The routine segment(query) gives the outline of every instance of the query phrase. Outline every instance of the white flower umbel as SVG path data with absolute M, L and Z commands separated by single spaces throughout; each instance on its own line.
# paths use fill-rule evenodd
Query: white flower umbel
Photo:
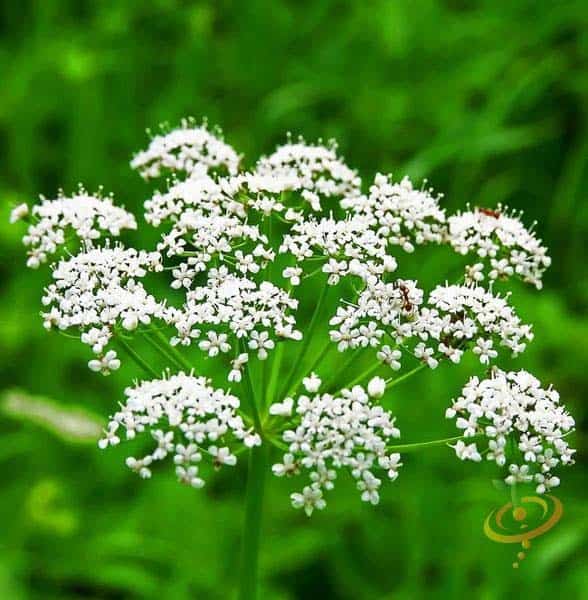
M 176 466 L 176 474 L 180 482 L 198 488 L 205 484 L 200 474 L 201 462 L 209 463 L 216 468 L 235 465 L 237 461 L 235 452 L 244 446 L 250 448 L 261 444 L 261 438 L 251 429 L 246 427 L 242 418 L 238 413 L 240 404 L 238 398 L 220 389 L 213 388 L 207 379 L 181 373 L 143 382 L 125 390 L 126 402 L 111 418 L 100 447 L 119 444 L 121 431 L 125 431 L 127 439 L 133 439 L 139 434 L 150 433 L 156 443 L 152 452 L 141 458 L 130 457 L 126 460 L 128 466 L 145 478 L 151 476 L 151 468 L 155 462 L 171 457 Z
M 448 218 L 448 241 L 455 250 L 463 255 L 474 254 L 478 262 L 484 269 L 491 280 L 508 278 L 514 275 L 531 284 L 541 290 L 543 272 L 552 264 L 546 248 L 531 229 L 527 229 L 520 219 L 521 214 L 511 211 L 506 207 L 499 204 L 496 209 L 479 208 L 458 213 Z M 478 266 L 474 271 L 475 277 L 479 277 L 480 269 Z M 472 278 L 471 271 L 472 267 L 468 267 L 468 276 Z
M 421 339 L 425 340 L 429 337 L 437 342 L 434 346 L 426 341 L 437 352 L 455 362 L 459 362 L 459 358 L 454 354 L 456 350 L 463 350 L 475 344 L 472 349 L 478 356 L 482 364 L 487 364 L 497 357 L 497 352 L 492 349 L 494 344 L 505 347 L 515 356 L 523 352 L 527 342 L 534 338 L 530 326 L 522 323 L 512 307 L 508 304 L 507 297 L 502 297 L 475 285 L 446 285 L 437 287 L 431 292 L 427 305 L 429 309 L 421 312 L 415 327 Z
M 350 197 L 354 197 L 360 193 L 361 180 L 355 171 L 349 168 L 337 154 L 337 145 L 333 140 L 327 145 L 320 144 L 314 145 L 307 143 L 300 137 L 297 142 L 290 142 L 278 147 L 274 153 L 259 160 L 255 169 L 256 173 L 273 178 L 281 178 L 286 177 L 300 180 L 302 190 L 301 197 L 313 212 L 328 211 L 335 201 Z M 324 204 L 324 198 L 329 202 Z
M 556 466 L 573 464 L 574 449 L 570 448 L 564 437 L 574 429 L 574 420 L 559 402 L 559 394 L 551 387 L 544 389 L 536 378 L 524 370 L 516 372 L 505 372 L 496 369 L 491 377 L 481 380 L 477 377 L 472 377 L 463 389 L 462 394 L 445 413 L 447 418 L 456 419 L 456 425 L 466 437 L 482 436 L 485 441 L 466 444 L 459 442 L 454 448 L 459 459 L 479 461 L 482 454 L 500 466 L 509 469 L 504 481 L 510 485 L 534 481 L 537 493 L 541 494 L 558 485 L 560 479 L 551 473 Z M 478 449 L 484 446 L 488 447 L 482 452 Z
M 400 465 L 400 454 L 387 452 L 388 442 L 400 436 L 392 414 L 373 402 L 365 388 L 358 386 L 343 390 L 337 395 L 317 393 L 314 382 L 309 386 L 316 391 L 313 395 L 301 395 L 295 399 L 293 422 L 281 435 L 288 448 L 281 462 L 273 465 L 272 470 L 276 476 L 293 475 L 304 469 L 309 474 L 310 482 L 302 491 L 291 495 L 292 505 L 296 508 L 303 508 L 309 517 L 315 508 L 320 510 L 325 507 L 324 492 L 333 489 L 338 470 L 346 469 L 355 479 L 363 501 L 376 505 L 379 501 L 379 488 L 382 482 L 374 475 L 380 472 L 391 480 L 396 479 Z M 287 411 L 283 404 L 274 404 L 269 411 L 276 415 L 289 415 L 291 408 Z M 372 396 L 380 397 L 380 385 L 373 386 Z
M 165 319 L 167 314 L 165 303 L 159 302 L 147 292 L 140 281 L 149 271 L 161 270 L 160 253 L 125 249 L 122 245 L 108 246 L 101 248 L 89 248 L 66 260 L 62 260 L 53 267 L 53 283 L 46 288 L 42 301 L 49 310 L 43 314 L 44 324 L 47 329 L 55 328 L 62 331 L 75 329 L 80 332 L 82 342 L 90 346 L 99 359 L 89 363 L 90 369 L 107 374 L 118 367 L 118 360 L 114 362 L 108 358 L 111 354 L 104 355 L 104 349 L 115 333 L 115 327 L 119 326 L 124 331 L 132 331 L 142 324 L 149 324 L 153 318 Z
M 382 361 L 394 368 L 394 362 L 400 358 L 399 354 L 393 353 L 389 346 L 383 345 L 386 336 L 393 339 L 395 343 L 413 335 L 413 322 L 423 301 L 423 294 L 414 281 L 397 280 L 389 283 L 378 281 L 372 285 L 368 285 L 360 294 L 355 305 L 344 301 L 329 322 L 330 326 L 337 326 L 330 333 L 331 340 L 336 343 L 339 351 L 364 347 L 383 347 L 378 353 Z
M 428 243 L 439 243 L 443 240 L 445 225 L 445 212 L 439 205 L 440 196 L 433 196 L 431 189 L 415 189 L 409 178 L 405 177 L 398 183 L 393 183 L 391 176 L 377 174 L 368 195 L 345 199 L 343 205 L 368 218 L 377 231 L 393 246 L 400 246 L 405 252 L 413 252 L 416 246 Z
M 142 177 L 146 179 L 157 178 L 167 173 L 191 175 L 204 175 L 210 171 L 227 172 L 232 175 L 237 172 L 240 158 L 233 148 L 222 140 L 219 131 L 211 132 L 205 122 L 199 125 L 192 119 L 184 119 L 178 128 L 160 134 L 153 137 L 147 149 L 138 153 L 131 162 L 131 167 L 139 171 Z
M 266 246 L 267 238 L 260 233 L 257 226 L 247 225 L 235 216 L 225 215 L 205 216 L 189 210 L 182 214 L 169 233 L 164 235 L 156 248 L 168 257 L 178 256 L 184 259 L 173 272 L 174 280 L 172 287 L 178 288 L 182 287 L 189 288 L 195 276 L 207 270 L 211 261 L 222 262 L 229 269 L 245 275 L 249 272 L 257 273 L 267 265 L 269 259 L 273 258 L 273 254 Z M 239 250 L 233 250 L 233 246 L 238 246 Z
M 397 261 L 386 252 L 386 241 L 374 231 L 367 219 L 362 216 L 353 216 L 343 219 L 336 219 L 332 217 L 317 219 L 310 217 L 294 223 L 289 233 L 284 236 L 278 252 L 291 254 L 304 273 L 317 268 L 316 260 L 320 258 L 319 268 L 328 275 L 328 285 L 337 285 L 341 278 L 350 275 L 359 277 L 365 281 L 375 282 L 379 276 L 394 271 L 397 267 Z
M 99 193 L 90 194 L 80 185 L 78 193 L 66 197 L 61 191 L 56 199 L 48 199 L 41 197 L 40 203 L 33 206 L 31 210 L 31 223 L 26 234 L 23 238 L 23 243 L 29 248 L 27 266 L 37 268 L 43 263 L 47 262 L 49 256 L 54 254 L 72 240 L 86 242 L 97 240 L 105 234 L 118 237 L 123 229 L 137 229 L 137 224 L 134 216 L 123 208 L 115 206 L 111 196 L 103 196 Z M 16 223 L 15 214 L 24 219 L 29 209 L 25 212 L 26 205 L 20 205 L 11 216 L 11 220 Z
M 331 338 L 341 351 L 363 347 L 378 347 L 377 358 L 396 371 L 400 366 L 401 350 L 391 348 L 390 344 L 407 349 L 418 359 L 432 368 L 436 368 L 440 359 L 444 359 L 459 364 L 465 350 L 472 349 L 482 364 L 487 364 L 498 357 L 493 345 L 506 347 L 515 356 L 524 351 L 527 342 L 533 337 L 529 326 L 522 323 L 506 299 L 477 286 L 449 285 L 439 286 L 432 291 L 426 304 L 423 303 L 423 294 L 414 281 L 399 280 L 389 283 L 379 281 L 374 285 L 368 285 L 359 296 L 356 304 L 344 302 L 329 323 L 337 328 L 330 331 Z
M 170 322 L 177 328 L 177 334 L 172 340 L 172 344 L 191 345 L 193 341 L 198 341 L 200 349 L 212 356 L 232 350 L 237 351 L 240 343 L 255 352 L 260 360 L 266 360 L 269 351 L 274 348 L 276 338 L 300 340 L 301 334 L 296 328 L 296 322 L 293 312 L 297 309 L 298 301 L 272 283 L 265 281 L 258 285 L 251 279 L 234 275 L 224 266 L 219 269 L 211 269 L 206 284 L 189 291 L 186 296 L 186 302 L 182 309 L 170 309 Z M 246 364 L 244 356 L 240 362 Z
M 241 597 L 254 597 L 260 521 L 271 444 L 282 450 L 283 459 L 272 467 L 277 477 L 306 472 L 308 479 L 291 498 L 292 505 L 308 513 L 325 508 L 325 498 L 342 468 L 352 474 L 363 502 L 377 504 L 382 480 L 397 478 L 401 453 L 452 445 L 460 458 L 479 462 L 485 456 L 508 468 L 507 483 L 533 480 L 540 493 L 559 483 L 552 471 L 560 463 L 572 462 L 573 453 L 563 438 L 574 422 L 559 406 L 553 390 L 542 390 L 529 375 L 499 373 L 486 382 L 473 382 L 453 408 L 462 436 L 403 444 L 389 443 L 400 435 L 393 416 L 384 408 L 391 390 L 424 369 L 457 363 L 470 351 L 484 367 L 500 360 L 504 349 L 515 355 L 523 352 L 533 333 L 512 308 L 509 293 L 495 294 L 494 281 L 516 275 L 539 286 L 549 259 L 542 245 L 514 214 L 479 209 L 447 218 L 439 196 L 405 178 L 396 183 L 388 176 L 377 174 L 369 190 L 362 190 L 360 177 L 338 155 L 336 146 L 290 140 L 257 162 L 251 172 L 240 169 L 239 155 L 206 125 L 184 120 L 179 128 L 156 136 L 131 164 L 147 179 L 169 175 L 144 203 L 145 222 L 157 229 L 155 253 L 95 241 L 136 227 L 134 217 L 105 198 L 90 197 L 44 201 L 28 215 L 26 205 L 13 210 L 11 220 L 32 222 L 24 241 L 31 248 L 30 266 L 36 266 L 61 247 L 63 253 L 44 296 L 44 326 L 75 333 L 95 352 L 88 368 L 106 375 L 121 366 L 114 344 L 152 380 L 128 388 L 126 402 L 112 419 L 100 446 L 118 443 L 125 429 L 128 437 L 147 431 L 155 441 L 155 449 L 144 457 L 129 457 L 126 464 L 144 478 L 150 478 L 155 464 L 171 454 L 177 480 L 196 489 L 203 486 L 202 457 L 217 467 L 235 465 L 239 451 L 249 449 L 241 577 Z M 449 245 L 469 259 L 462 259 L 465 285 L 448 284 L 445 272 L 426 290 L 411 276 L 402 258 L 425 245 Z M 230 391 L 213 388 L 203 373 L 225 378 Z M 81 249 L 67 245 L 70 233 L 82 240 Z M 477 445 L 477 434 L 488 437 L 487 449 Z M 332 353 L 350 351 L 343 361 Z M 400 279 L 394 274 L 398 268 L 407 270 Z M 158 290 L 160 302 L 147 289 Z
M 197 175 L 182 181 L 176 181 L 164 192 L 156 191 L 153 196 L 144 203 L 144 212 L 145 220 L 153 226 L 158 227 L 167 220 L 174 222 L 178 220 L 186 209 L 191 209 L 202 214 L 224 214 L 228 208 L 226 203 L 227 199 L 218 182 L 209 176 Z

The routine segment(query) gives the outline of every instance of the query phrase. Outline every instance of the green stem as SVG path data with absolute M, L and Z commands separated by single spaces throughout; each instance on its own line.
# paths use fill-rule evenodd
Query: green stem
M 265 443 L 254 448 L 250 451 L 245 506 L 245 517 L 242 541 L 240 583 L 238 600 L 256 600 L 258 596 L 258 569 L 264 494 L 267 469 L 269 462 L 269 444 Z
M 448 438 L 424 442 L 388 446 L 386 450 L 394 452 L 410 452 L 426 448 L 439 446 L 462 440 L 467 440 L 474 441 L 480 436 L 472 436 L 468 437 L 464 436 L 456 436 Z
M 299 386 L 304 378 L 306 373 L 310 374 L 316 369 L 331 349 L 336 346 L 329 339 L 315 359 L 310 367 L 302 373 L 302 375 L 297 378 L 283 396 L 284 398 L 292 396 Z
M 270 400 L 274 398 L 276 389 L 278 384 L 278 380 L 285 349 L 286 341 L 280 341 L 275 351 L 275 355 L 272 361 L 270 378 L 267 387 L 265 395 L 265 407 L 269 406 Z
M 312 339 L 312 334 L 316 325 L 325 298 L 328 290 L 328 285 L 326 282 L 321 291 L 319 298 L 317 302 L 307 331 L 304 335 L 302 347 L 300 353 L 295 361 L 293 361 L 293 365 L 289 375 L 282 389 L 282 392 L 287 392 L 294 381 L 299 368 L 300 368 L 303 363 L 307 350 Z M 279 395 L 282 397 L 283 393 Z
M 364 348 L 356 348 L 351 352 L 347 358 L 337 370 L 331 377 L 328 382 L 323 388 L 328 391 L 333 392 L 337 389 L 348 386 L 339 386 L 335 387 L 340 377 L 346 373 L 354 362 L 356 361 L 359 354 Z
M 177 367 L 181 367 L 182 366 L 171 353 L 169 353 L 166 349 L 158 340 L 153 337 L 147 332 L 144 337 L 151 346 L 166 360 L 170 362 Z
M 175 347 L 171 345 L 169 341 L 166 337 L 160 330 L 153 326 L 151 329 L 153 333 L 165 346 L 167 352 L 174 357 L 177 362 L 184 368 L 189 372 L 193 370 L 192 365 L 186 359 Z
M 307 372 L 312 373 L 316 369 L 317 369 L 320 364 L 325 357 L 332 349 L 336 347 L 334 343 L 329 339 L 327 341 L 309 368 Z
M 511 499 L 512 504 L 515 508 L 520 505 L 520 501 L 517 489 L 517 484 L 515 481 L 511 487 L 510 485 Z
M 427 365 L 423 363 L 420 365 L 407 372 L 403 375 L 397 378 L 390 378 L 386 380 L 386 389 L 389 389 L 397 385 L 403 381 L 409 378 L 413 375 L 425 368 Z
M 256 431 L 261 435 L 262 433 L 262 425 L 258 409 L 255 391 L 253 383 L 250 363 L 245 366 L 246 375 L 245 378 L 245 384 L 247 388 L 247 392 L 246 396 L 248 400 Z
M 350 382 L 342 386 L 349 389 L 360 382 L 368 377 L 378 370 L 383 365 L 378 361 L 368 369 L 360 374 L 356 377 Z
M 161 375 L 159 374 L 137 354 L 137 352 L 123 339 L 117 336 L 117 342 L 125 351 L 146 373 L 155 378 L 160 378 Z

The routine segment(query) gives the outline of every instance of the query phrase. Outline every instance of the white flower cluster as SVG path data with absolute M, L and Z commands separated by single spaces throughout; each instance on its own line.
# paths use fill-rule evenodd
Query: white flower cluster
M 508 484 L 535 482 L 537 493 L 541 494 L 558 485 L 561 481 L 551 471 L 560 464 L 565 465 L 573 464 L 574 451 L 564 438 L 574 427 L 574 420 L 559 402 L 559 393 L 552 388 L 544 389 L 536 378 L 524 370 L 517 372 L 504 372 L 497 369 L 490 378 L 482 380 L 473 376 L 463 389 L 461 395 L 446 412 L 446 418 L 456 418 L 456 425 L 467 438 L 483 434 L 487 439 L 487 447 L 482 453 L 478 449 L 478 443 L 465 444 L 462 440 L 455 447 L 457 456 L 463 460 L 469 459 L 479 462 L 484 454 L 501 467 L 508 465 L 508 475 L 504 480 Z
M 171 287 L 178 288 L 182 287 L 189 288 L 196 275 L 207 270 L 212 261 L 222 261 L 226 267 L 243 274 L 259 272 L 274 255 L 265 245 L 267 238 L 260 233 L 257 226 L 248 225 L 233 215 L 206 216 L 190 210 L 184 212 L 169 232 L 162 237 L 162 241 L 158 244 L 157 249 L 168 257 L 183 256 L 186 260 L 173 270 L 174 282 Z M 239 249 L 235 251 L 232 247 L 238 245 Z
M 371 187 L 369 195 L 345 199 L 342 205 L 346 208 L 350 208 L 369 219 L 379 234 L 393 246 L 400 246 L 405 252 L 413 252 L 416 246 L 428 243 L 440 243 L 444 240 L 445 224 L 445 211 L 438 206 L 441 196 L 433 197 L 431 189 L 415 189 L 409 178 L 405 177 L 398 183 L 393 183 L 390 176 L 377 174 Z
M 302 201 L 285 206 L 283 194 L 301 189 L 302 183 L 297 177 L 282 175 L 262 175 L 255 173 L 245 172 L 238 175 L 214 178 L 204 175 L 196 174 L 185 180 L 174 182 L 166 192 L 157 192 L 145 202 L 145 218 L 151 225 L 158 226 L 166 220 L 177 221 L 187 209 L 205 215 L 235 215 L 242 219 L 249 218 L 252 211 L 266 217 L 274 211 L 290 221 L 302 219 Z
M 328 261 L 322 265 L 322 272 L 329 274 L 328 283 L 335 286 L 343 276 L 352 275 L 372 283 L 385 273 L 394 271 L 397 267 L 396 259 L 386 253 L 386 242 L 375 233 L 364 217 L 353 217 L 340 220 L 331 217 L 319 219 L 310 218 L 294 223 L 290 233 L 286 234 L 279 249 L 279 253 L 290 253 L 294 258 L 299 271 L 294 271 L 299 275 L 313 265 L 304 261 L 321 258 Z
M 275 337 L 296 340 L 301 339 L 301 333 L 295 329 L 296 321 L 291 312 L 297 309 L 298 301 L 268 281 L 264 281 L 259 285 L 250 279 L 232 274 L 224 266 L 217 269 L 209 269 L 207 283 L 187 292 L 185 306 L 181 309 L 169 309 L 169 321 L 177 328 L 177 335 L 172 339 L 171 344 L 191 345 L 192 341 L 198 341 L 199 348 L 211 356 L 227 353 L 232 349 L 237 351 L 239 340 L 251 350 L 255 351 L 260 360 L 266 360 L 269 351 L 275 347 Z M 244 359 L 239 362 L 239 370 L 248 360 Z
M 213 170 L 226 171 L 231 174 L 236 173 L 239 166 L 240 158 L 233 148 L 209 130 L 206 124 L 198 125 L 191 119 L 184 119 L 179 127 L 168 132 L 153 137 L 147 149 L 138 153 L 131 162 L 131 167 L 139 171 L 142 177 L 146 179 L 156 178 L 168 172 L 190 175 L 203 175 Z
M 382 482 L 373 472 L 382 469 L 390 480 L 396 480 L 401 463 L 399 454 L 390 452 L 386 449 L 390 439 L 399 437 L 400 433 L 395 424 L 395 418 L 380 406 L 374 403 L 364 388 L 359 386 L 343 390 L 339 396 L 318 393 L 320 379 L 313 375 L 304 381 L 308 395 L 301 395 L 294 401 L 291 397 L 270 407 L 271 414 L 292 418 L 292 426 L 283 432 L 282 439 L 289 446 L 280 463 L 274 464 L 272 470 L 276 476 L 295 475 L 302 469 L 309 472 L 310 483 L 301 492 L 291 494 L 292 505 L 296 508 L 302 508 L 309 517 L 315 509 L 322 510 L 326 505 L 323 493 L 333 489 L 338 469 L 346 468 L 356 481 L 363 501 L 376 505 L 379 501 L 379 489 Z
M 448 220 L 448 240 L 452 247 L 462 255 L 474 254 L 483 262 L 470 266 L 468 273 L 471 280 L 482 281 L 485 271 L 491 280 L 507 279 L 515 274 L 524 281 L 535 285 L 537 289 L 541 289 L 543 272 L 552 264 L 546 248 L 532 230 L 527 229 L 520 219 L 520 214 L 509 212 L 507 208 L 499 204 L 496 209 L 478 208 L 451 216 Z
M 105 233 L 118 237 L 123 229 L 137 229 L 137 224 L 134 216 L 123 208 L 115 206 L 111 196 L 103 197 L 99 194 L 89 194 L 81 185 L 77 193 L 69 197 L 60 192 L 56 199 L 48 199 L 41 197 L 41 202 L 33 206 L 31 212 L 31 223 L 26 234 L 23 238 L 23 243 L 29 248 L 27 266 L 37 268 L 48 260 L 48 256 L 54 254 L 72 238 L 87 242 L 97 240 Z M 14 222 L 28 215 L 28 206 L 21 205 L 13 211 L 10 219 Z
M 531 327 L 522 323 L 506 297 L 493 294 L 492 281 L 517 276 L 538 286 L 550 261 L 542 244 L 518 217 L 499 206 L 496 210 L 476 209 L 448 217 L 432 189 L 415 187 L 407 177 L 395 183 L 390 176 L 377 174 L 367 193 L 362 193 L 360 176 L 341 159 L 334 143 L 323 145 L 289 140 L 272 154 L 261 158 L 251 171 L 240 170 L 240 156 L 206 125 L 187 120 L 179 128 L 155 136 L 130 164 L 147 180 L 170 174 L 166 189 L 154 192 L 144 204 L 146 222 L 162 230 L 154 253 L 116 246 L 108 238 L 137 227 L 135 217 L 106 198 L 83 191 L 70 198 L 44 199 L 29 212 L 28 205 L 17 206 L 10 215 L 11 223 L 30 217 L 31 224 L 23 240 L 29 248 L 29 266 L 37 267 L 73 237 L 81 241 L 81 252 L 57 262 L 43 299 L 45 327 L 76 331 L 95 354 L 88 367 L 105 375 L 121 366 L 116 352 L 108 347 L 114 337 L 143 370 L 157 372 L 142 356 L 143 342 L 163 357 L 191 371 L 140 383 L 126 390 L 127 401 L 111 420 L 101 446 L 116 444 L 122 427 L 129 438 L 148 429 L 156 442 L 155 451 L 139 459 L 130 456 L 126 463 L 144 477 L 150 477 L 152 463 L 173 455 L 179 480 L 197 488 L 204 484 L 198 468 L 203 455 L 211 455 L 215 466 L 236 464 L 236 443 L 249 448 L 267 441 L 286 451 L 281 462 L 272 467 L 278 477 L 306 470 L 311 482 L 291 497 L 293 505 L 309 514 L 325 506 L 324 493 L 333 487 L 338 468 L 345 468 L 355 479 L 363 501 L 377 504 L 381 484 L 377 469 L 396 479 L 401 462 L 388 440 L 400 436 L 393 416 L 379 405 L 388 381 L 381 377 L 336 393 L 320 393 L 321 379 L 314 372 L 304 379 L 297 365 L 309 364 L 315 345 L 309 337 L 297 356 L 293 344 L 282 344 L 274 362 L 249 378 L 254 361 L 265 361 L 279 343 L 303 338 L 297 322 L 298 296 L 318 300 L 306 336 L 322 329 L 316 321 L 325 314 L 326 285 L 337 286 L 337 312 L 329 314 L 330 339 L 340 351 L 363 349 L 375 353 L 371 374 L 383 364 L 398 371 L 407 353 L 432 369 L 443 359 L 457 364 L 469 350 L 486 366 L 497 358 L 500 346 L 520 354 L 532 338 Z M 543 391 L 530 375 L 498 373 L 487 381 L 472 380 L 450 412 L 466 436 L 482 433 L 491 439 L 483 453 L 473 440 L 460 440 L 454 448 L 462 459 L 481 460 L 483 454 L 505 466 L 512 439 L 520 456 L 512 458 L 507 483 L 533 478 L 541 492 L 558 483 L 550 470 L 559 463 L 571 463 L 573 453 L 562 438 L 574 425 L 551 389 Z M 462 255 L 477 255 L 466 268 L 465 285 L 439 285 L 428 295 L 411 279 L 396 279 L 397 255 L 425 244 L 446 244 Z M 269 410 L 262 401 L 251 414 L 260 431 L 246 427 L 237 398 L 191 373 L 192 352 L 175 346 L 197 347 L 202 353 L 223 363 L 229 382 L 239 390 L 267 381 L 268 390 L 277 390 L 285 361 L 293 363 L 283 387 L 307 390 L 293 398 L 276 395 Z M 178 303 L 171 306 L 149 294 L 142 279 L 150 272 L 164 273 Z M 135 348 L 125 341 L 137 328 L 142 335 Z M 139 327 L 160 320 L 164 331 Z M 319 353 L 314 363 L 318 370 L 328 348 Z M 253 388 L 251 396 L 266 397 Z M 107 237 L 101 248 L 95 241 Z
M 107 374 L 121 365 L 113 350 L 104 354 L 104 349 L 113 336 L 116 324 L 128 331 L 136 329 L 139 324 L 149 324 L 153 318 L 165 319 L 167 310 L 164 303 L 159 302 L 145 290 L 140 280 L 150 271 L 161 270 L 160 253 L 126 249 L 121 245 L 102 248 L 89 248 L 66 260 L 62 260 L 53 267 L 53 283 L 46 288 L 42 303 L 50 309 L 43 314 L 44 324 L 47 329 L 55 327 L 60 330 L 74 328 L 80 331 L 82 342 L 89 345 L 99 358 L 89 362 L 90 369 Z
M 331 340 L 336 343 L 340 352 L 361 347 L 380 347 L 386 336 L 396 345 L 414 335 L 413 325 L 417 322 L 418 310 L 423 301 L 423 294 L 414 281 L 397 280 L 389 283 L 379 281 L 373 285 L 368 285 L 360 294 L 356 304 L 346 303 L 338 307 L 336 313 L 328 323 L 337 328 L 330 331 Z M 385 344 L 380 350 L 378 356 L 382 361 L 392 365 L 401 355 Z M 400 368 L 399 364 L 394 368 Z
M 145 220 L 151 225 L 158 227 L 164 222 L 168 220 L 176 221 L 182 215 L 185 210 L 190 209 L 199 211 L 203 214 L 223 214 L 228 208 L 222 204 L 227 197 L 223 194 L 220 184 L 209 176 L 202 175 L 188 178 L 182 181 L 175 181 L 166 192 L 156 191 L 152 197 L 144 202 Z
M 276 151 L 270 155 L 259 160 L 255 168 L 256 173 L 273 178 L 287 178 L 299 180 L 302 191 L 301 195 L 312 211 L 319 212 L 326 207 L 320 203 L 323 198 L 329 199 L 334 198 L 339 200 L 356 196 L 360 194 L 361 181 L 356 172 L 348 167 L 337 155 L 337 146 L 335 142 L 331 141 L 328 146 L 320 144 L 314 145 L 308 144 L 301 138 L 295 143 L 290 142 L 278 147 Z
M 431 293 L 428 300 L 429 310 L 422 310 L 419 319 L 420 337 L 426 339 L 427 332 L 431 338 L 440 341 L 436 349 L 441 355 L 445 355 L 453 362 L 459 362 L 458 350 L 471 342 L 475 345 L 472 349 L 482 364 L 487 364 L 498 356 L 495 343 L 510 350 L 514 357 L 526 350 L 526 341 L 532 341 L 533 335 L 530 326 L 522 323 L 512 307 L 508 304 L 507 299 L 475 285 L 446 285 L 436 287 Z
M 379 282 L 374 285 L 368 285 L 360 295 L 356 304 L 346 303 L 338 308 L 335 316 L 331 318 L 330 325 L 338 328 L 330 331 L 331 340 L 338 344 L 340 352 L 350 348 L 371 347 L 378 348 L 377 358 L 395 370 L 400 368 L 401 348 L 409 349 L 409 341 L 413 340 L 412 354 L 431 368 L 436 368 L 440 359 L 448 359 L 455 363 L 459 363 L 465 350 L 469 348 L 478 356 L 482 364 L 487 364 L 499 355 L 494 344 L 506 347 L 515 355 L 524 351 L 527 341 L 533 339 L 530 327 L 522 323 L 505 299 L 477 286 L 446 285 L 435 288 L 431 293 L 427 303 L 423 305 L 423 293 L 412 280 L 398 280 L 390 283 Z M 387 340 L 393 345 L 383 344 Z
M 225 465 L 234 466 L 238 460 L 231 447 L 237 442 L 249 447 L 261 445 L 261 438 L 251 429 L 246 427 L 242 418 L 238 413 L 240 399 L 222 390 L 211 387 L 207 378 L 180 373 L 162 378 L 143 382 L 125 390 L 126 402 L 111 418 L 104 435 L 99 444 L 101 448 L 120 443 L 120 429 L 124 430 L 127 439 L 133 439 L 138 434 L 149 431 L 156 443 L 154 451 L 141 458 L 129 457 L 125 464 L 144 478 L 151 477 L 151 468 L 154 462 L 163 460 L 171 454 L 176 467 L 176 475 L 182 483 L 198 488 L 204 485 L 199 469 L 203 456 L 210 457 L 215 468 Z

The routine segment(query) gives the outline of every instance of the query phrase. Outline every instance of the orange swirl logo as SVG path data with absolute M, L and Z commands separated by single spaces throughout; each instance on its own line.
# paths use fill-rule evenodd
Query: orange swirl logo
M 510 502 L 491 512 L 485 520 L 483 529 L 486 536 L 493 541 L 506 544 L 520 543 L 524 551 L 531 547 L 531 540 L 545 533 L 557 524 L 563 513 L 562 503 L 555 496 L 547 495 L 545 496 L 524 496 L 516 507 Z M 519 568 L 519 562 L 525 558 L 526 554 L 522 550 L 517 553 L 517 560 L 513 564 L 513 568 Z

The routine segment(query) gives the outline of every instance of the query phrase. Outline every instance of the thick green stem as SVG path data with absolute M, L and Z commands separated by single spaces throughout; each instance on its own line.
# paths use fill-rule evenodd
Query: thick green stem
M 250 451 L 246 496 L 245 517 L 242 541 L 240 583 L 238 599 L 243 600 L 256 600 L 258 596 L 258 565 L 265 486 L 265 482 L 269 463 L 269 453 L 270 445 L 265 441 L 261 446 L 255 447 Z

